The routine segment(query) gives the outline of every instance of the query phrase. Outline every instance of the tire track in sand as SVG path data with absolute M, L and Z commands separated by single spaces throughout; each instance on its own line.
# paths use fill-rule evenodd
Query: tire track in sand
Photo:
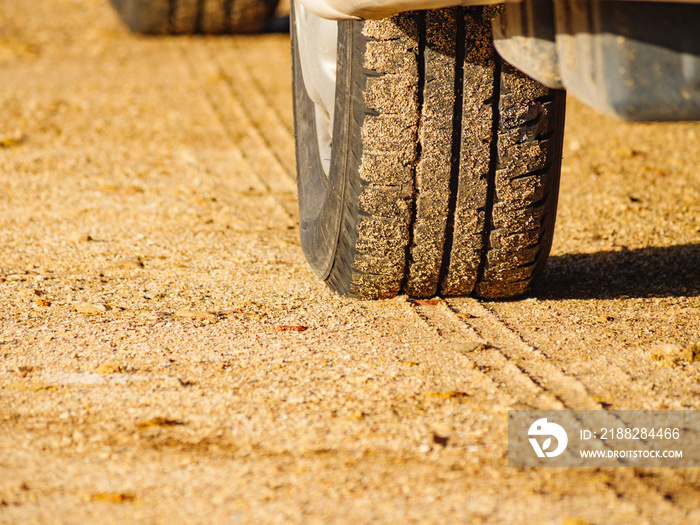
M 297 221 L 298 217 L 296 190 L 296 186 L 289 167 L 280 160 L 259 128 L 251 119 L 244 103 L 231 88 L 229 77 L 212 55 L 211 50 L 201 45 L 191 45 L 192 42 L 183 41 L 180 46 L 180 50 L 193 78 L 202 79 L 205 99 L 230 140 L 240 151 L 244 160 L 248 163 L 250 170 L 278 205 L 292 221 Z
M 449 298 L 436 305 L 423 305 L 419 302 L 411 307 L 412 312 L 427 324 L 444 340 L 460 353 L 514 400 L 512 409 L 551 410 L 604 410 L 604 404 L 596 399 L 577 378 L 566 374 L 559 368 L 548 361 L 548 356 L 535 347 L 526 343 L 517 332 L 510 328 L 485 306 L 473 298 Z M 616 497 L 624 500 L 651 515 L 663 516 L 685 522 L 694 507 L 682 503 L 683 485 L 687 486 L 690 480 L 670 469 L 612 468 L 603 470 L 609 473 L 606 484 Z M 680 489 L 679 497 L 674 497 L 674 491 Z M 611 413 L 611 420 L 616 421 Z

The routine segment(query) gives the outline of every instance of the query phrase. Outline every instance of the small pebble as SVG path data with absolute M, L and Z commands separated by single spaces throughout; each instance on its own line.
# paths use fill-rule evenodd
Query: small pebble
M 41 290 L 33 288 L 29 289 L 25 289 L 19 292 L 20 299 L 25 300 L 34 300 L 44 294 Z
M 693 362 L 700 361 L 700 343 L 691 343 L 682 350 L 679 355 L 680 359 L 689 362 Z
M 101 364 L 97 367 L 95 371 L 99 374 L 106 375 L 112 374 L 119 373 L 123 371 L 123 366 L 119 363 L 113 360 L 109 360 Z
M 128 269 L 137 269 L 144 268 L 144 264 L 140 257 L 136 256 L 135 257 L 127 258 L 120 261 L 117 265 L 119 268 Z
M 25 377 L 34 370 L 34 367 L 29 365 L 21 365 L 16 367 L 15 367 L 14 371 L 19 375 L 24 378 Z
M 80 235 L 73 237 L 72 241 L 77 242 L 90 242 L 94 240 L 90 235 Z
M 666 355 L 670 356 L 672 355 L 676 355 L 684 349 L 680 345 L 674 344 L 659 344 L 652 347 L 651 352 L 655 354 Z
M 184 386 L 185 386 L 181 379 L 177 377 L 172 376 L 167 378 L 163 381 L 164 386 L 176 388 L 180 388 Z
M 486 349 L 488 345 L 486 343 L 479 341 L 468 341 L 464 342 L 459 342 L 450 344 L 449 347 L 456 352 L 463 354 L 466 354 L 479 351 Z
M 80 303 L 74 306 L 75 311 L 85 314 L 90 315 L 97 314 L 101 314 L 106 312 L 112 308 L 102 303 L 95 303 L 83 302 L 85 303 Z

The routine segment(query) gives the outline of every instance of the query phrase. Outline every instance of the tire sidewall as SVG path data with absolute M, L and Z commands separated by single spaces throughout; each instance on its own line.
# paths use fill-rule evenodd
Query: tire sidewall
M 316 128 L 313 103 L 306 92 L 301 68 L 295 15 L 292 1 L 292 31 L 293 79 L 298 192 L 300 216 L 300 235 L 301 245 L 310 266 L 315 275 L 324 280 L 329 277 L 335 264 L 342 223 L 345 214 L 355 215 L 356 205 L 351 196 L 347 194 L 348 178 L 359 171 L 359 162 L 351 153 L 352 146 L 360 143 L 359 136 L 361 125 L 350 126 L 355 99 L 348 88 L 356 85 L 357 79 L 353 77 L 353 46 L 349 45 L 354 31 L 353 22 L 338 22 L 338 52 L 335 101 L 335 113 L 330 170 L 327 177 L 323 172 L 316 135 Z

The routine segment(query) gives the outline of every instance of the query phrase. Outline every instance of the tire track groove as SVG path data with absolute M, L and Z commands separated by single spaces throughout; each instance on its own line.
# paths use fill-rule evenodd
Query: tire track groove
M 245 53 L 234 38 L 224 43 L 235 52 L 228 56 L 215 48 L 213 42 L 210 51 L 212 58 L 218 65 L 223 74 L 223 79 L 234 96 L 240 100 L 245 100 L 242 109 L 251 123 L 256 129 L 291 181 L 296 185 L 296 174 L 294 161 L 295 153 L 294 137 L 293 133 L 270 100 L 254 76 L 247 61 L 241 56 Z M 227 72 L 235 65 L 235 75 Z
M 558 368 L 550 363 L 547 359 L 539 350 L 523 341 L 519 335 L 508 327 L 489 310 L 474 299 L 447 299 L 447 305 L 457 318 L 458 314 L 486 340 L 493 344 L 505 358 L 512 362 L 539 387 L 555 396 L 565 408 L 573 410 L 597 410 L 603 408 L 600 402 L 596 401 L 579 380 L 565 374 Z
M 226 74 L 212 57 L 209 51 L 204 51 L 202 47 L 183 44 L 180 49 L 193 78 L 206 79 L 203 83 L 206 100 L 233 144 L 238 147 L 255 176 L 271 195 L 290 219 L 297 221 L 298 215 L 296 192 L 296 185 L 285 167 L 276 156 L 259 130 L 250 120 L 241 101 L 224 81 Z
M 510 396 L 514 409 L 561 409 L 565 406 L 554 394 L 542 388 L 503 351 L 500 344 L 485 336 L 475 327 L 455 318 L 455 312 L 445 303 L 437 306 L 414 306 L 414 312 L 422 319 L 441 337 L 449 342 L 496 385 Z
M 517 332 L 511 329 L 490 310 L 473 298 L 448 299 L 436 306 L 413 306 L 414 313 L 446 341 L 458 343 L 465 340 L 480 342 L 485 346 L 463 355 L 498 386 L 514 399 L 508 409 L 569 410 L 600 410 L 602 416 L 616 421 L 615 417 L 603 409 L 602 404 L 595 400 L 579 380 L 566 374 L 547 361 L 547 357 L 535 347 L 526 343 Z M 657 510 L 658 515 L 688 516 L 690 511 L 668 498 L 666 494 L 651 477 L 644 475 L 649 469 L 628 469 L 609 469 L 615 472 L 608 486 L 615 496 L 632 503 L 639 509 Z M 689 483 L 684 477 L 674 472 L 665 471 L 663 475 L 672 487 Z
M 286 131 L 287 136 L 287 140 L 291 140 L 293 148 L 294 134 L 292 124 L 288 124 L 277 106 L 272 101 L 268 95 L 267 91 L 253 73 L 249 59 L 245 58 L 239 40 L 234 38 L 232 42 L 237 55 L 242 56 L 239 64 L 241 67 L 236 69 L 236 73 L 243 72 L 243 75 L 236 75 L 236 78 L 240 78 L 246 83 L 254 87 L 250 91 L 259 95 L 264 101 L 269 111 L 274 115 L 275 122 L 278 123 L 282 130 Z

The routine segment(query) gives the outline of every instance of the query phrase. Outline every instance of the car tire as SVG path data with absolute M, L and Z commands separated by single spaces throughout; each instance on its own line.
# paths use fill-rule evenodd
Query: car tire
M 565 94 L 537 83 L 501 60 L 493 49 L 489 8 L 457 8 L 405 13 L 380 21 L 338 22 L 337 70 L 330 167 L 326 174 L 320 159 L 314 106 L 305 89 L 296 30 L 292 30 L 295 120 L 301 244 L 312 270 L 336 292 L 359 298 L 387 298 L 402 292 L 415 297 L 474 295 L 488 299 L 509 298 L 523 293 L 543 268 L 551 246 L 555 222 L 563 137 Z
M 254 33 L 264 31 L 271 20 L 278 2 L 277 0 L 110 0 L 124 22 L 133 32 L 145 34 L 197 34 Z

